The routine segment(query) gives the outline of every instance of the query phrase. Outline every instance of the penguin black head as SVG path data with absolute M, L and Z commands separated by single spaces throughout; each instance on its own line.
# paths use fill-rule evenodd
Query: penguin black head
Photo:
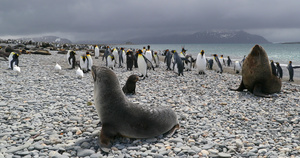
M 144 53 L 142 51 L 142 50 L 139 49 L 137 53 L 140 54 Z
M 204 51 L 204 50 L 200 50 L 202 51 L 200 52 L 203 57 Z
M 289 61 L 290 64 L 292 64 L 292 61 Z
M 89 55 L 91 53 L 87 52 L 86 51 L 86 55 Z
M 276 62 L 276 65 L 279 66 L 280 66 L 279 62 Z
M 176 53 L 176 50 L 173 50 L 170 52 L 175 53 Z
M 272 63 L 275 61 L 271 60 L 269 61 Z
M 149 46 L 148 44 L 147 49 L 150 50 L 150 45 Z

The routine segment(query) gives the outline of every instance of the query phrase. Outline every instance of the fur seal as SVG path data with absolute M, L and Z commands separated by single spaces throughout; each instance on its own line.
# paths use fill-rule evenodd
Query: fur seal
M 127 80 L 125 85 L 124 85 L 122 89 L 125 95 L 126 94 L 135 94 L 136 83 L 139 79 L 139 76 L 137 75 L 132 75 L 130 76 L 129 76 Z
M 101 147 L 110 147 L 110 140 L 116 136 L 120 136 L 132 138 L 149 138 L 157 136 L 169 132 L 174 132 L 179 126 L 176 114 L 171 108 L 167 107 L 156 107 L 143 106 L 139 104 L 133 103 L 128 101 L 123 92 L 120 86 L 119 81 L 117 77 L 113 71 L 106 67 L 100 67 L 93 65 L 92 68 L 92 74 L 94 82 L 94 95 L 95 105 L 98 114 L 102 123 L 102 127 L 99 138 Z
M 242 91 L 246 89 L 254 94 L 254 95 L 264 97 L 269 97 L 271 96 L 265 94 L 270 94 L 280 92 L 282 84 L 280 79 L 275 76 L 277 75 L 273 75 L 272 72 L 271 66 L 270 66 L 267 54 L 263 48 L 264 47 L 258 46 L 260 45 L 255 45 L 252 49 L 251 51 L 246 58 L 242 67 L 242 81 L 240 85 L 237 89 L 232 89 L 230 90 Z

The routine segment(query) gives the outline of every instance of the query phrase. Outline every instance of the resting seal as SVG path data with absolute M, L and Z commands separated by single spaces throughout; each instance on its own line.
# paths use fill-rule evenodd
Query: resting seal
M 136 83 L 139 79 L 139 76 L 135 75 L 130 75 L 132 76 L 129 76 L 127 80 L 125 85 L 124 85 L 122 89 L 125 95 L 126 94 L 135 94 Z
M 270 65 L 269 62 L 267 54 L 264 49 L 260 46 L 259 45 L 255 45 L 250 52 L 244 62 L 242 68 L 242 81 L 240 85 L 237 89 L 232 89 L 230 90 L 242 91 L 246 89 L 252 93 L 257 96 L 267 97 L 271 97 L 270 96 L 265 94 L 270 94 L 280 92 L 282 83 L 281 84 L 281 80 L 274 75 L 272 74 L 272 70 Z
M 120 136 L 132 138 L 149 138 L 153 137 L 169 132 L 174 132 L 179 126 L 175 112 L 171 108 L 165 107 L 157 108 L 144 106 L 137 104 L 129 102 L 125 96 L 121 88 L 118 80 L 116 76 L 113 71 L 108 68 L 104 67 L 92 66 L 92 74 L 94 82 L 94 97 L 95 105 L 98 114 L 102 123 L 102 127 L 100 135 L 100 144 L 102 147 L 106 147 L 110 146 L 110 140 L 116 136 Z

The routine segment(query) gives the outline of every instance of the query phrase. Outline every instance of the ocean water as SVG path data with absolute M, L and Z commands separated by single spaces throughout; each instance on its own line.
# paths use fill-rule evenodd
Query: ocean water
M 187 54 L 191 54 L 195 59 L 197 55 L 201 50 L 205 50 L 206 57 L 210 58 L 214 54 L 218 54 L 218 56 L 223 55 L 226 61 L 228 55 L 233 61 L 238 60 L 242 60 L 244 56 L 247 56 L 254 45 L 255 44 L 150 44 L 152 50 L 161 52 L 166 49 L 173 50 L 180 52 L 183 46 L 187 50 Z M 286 71 L 286 67 L 290 60 L 293 62 L 293 66 L 300 66 L 300 44 L 260 44 L 264 48 L 268 55 L 269 60 L 273 60 L 275 62 L 279 62 L 283 70 L 283 75 L 288 77 L 288 72 Z M 117 47 L 134 48 L 141 49 L 145 46 L 147 49 L 147 43 L 142 45 L 117 45 Z M 295 77 L 300 77 L 300 69 L 295 69 Z

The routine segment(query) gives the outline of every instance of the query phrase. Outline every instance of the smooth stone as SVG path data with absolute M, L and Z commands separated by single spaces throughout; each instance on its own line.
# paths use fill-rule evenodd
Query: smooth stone
M 232 155 L 227 153 L 221 152 L 217 154 L 219 155 L 217 156 L 221 157 L 230 158 L 231 156 Z
M 91 155 L 95 153 L 95 151 L 90 149 L 81 149 L 77 151 L 77 156 L 82 157 L 90 156 Z

